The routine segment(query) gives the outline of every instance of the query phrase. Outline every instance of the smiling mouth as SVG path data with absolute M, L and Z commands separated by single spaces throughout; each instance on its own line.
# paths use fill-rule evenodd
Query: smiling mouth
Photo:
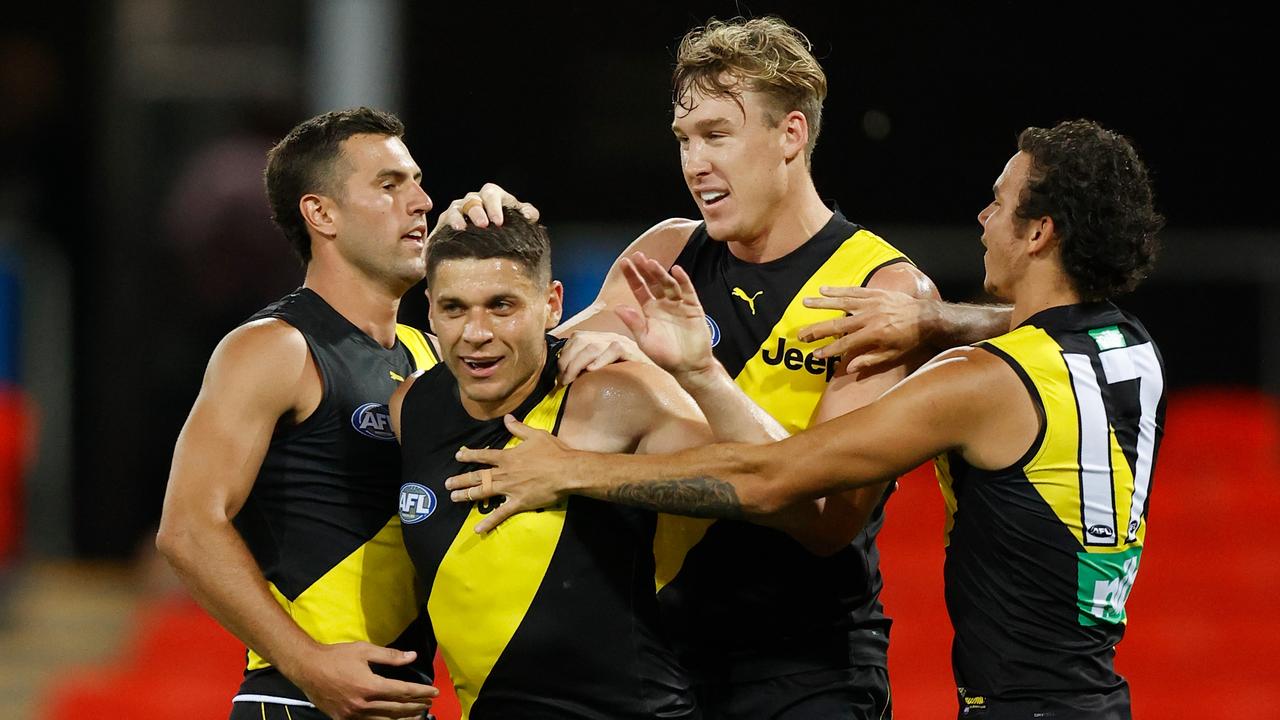
M 709 191 L 707 192 L 701 192 L 697 194 L 705 207 L 710 207 L 717 204 L 729 196 L 728 193 L 719 191 Z
M 475 359 L 461 358 L 462 364 L 467 370 L 469 375 L 480 378 L 490 377 L 494 373 L 502 358 L 491 358 Z

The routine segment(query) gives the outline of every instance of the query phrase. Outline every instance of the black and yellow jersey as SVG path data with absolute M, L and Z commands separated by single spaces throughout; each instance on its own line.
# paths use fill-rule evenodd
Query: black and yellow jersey
M 457 381 L 444 365 L 418 378 L 403 401 L 401 416 L 404 461 L 400 505 L 405 541 L 426 590 L 429 618 L 466 718 L 570 718 L 597 719 L 698 717 L 687 679 L 661 634 L 653 588 L 655 514 L 578 496 L 552 508 L 516 515 L 483 537 L 473 527 L 496 503 L 452 503 L 443 482 L 450 476 L 479 467 L 459 464 L 453 456 L 460 447 L 510 447 L 520 442 L 507 432 L 501 419 L 475 420 L 462 407 Z M 556 433 L 571 393 L 556 383 L 557 355 L 564 342 L 548 336 L 548 357 L 534 390 L 513 414 L 532 427 Z
M 297 425 L 277 428 L 251 492 L 234 522 L 268 582 L 270 590 L 291 618 L 312 637 L 322 643 L 362 641 L 406 649 L 423 650 L 424 629 L 418 621 L 423 601 L 415 589 L 412 565 L 404 549 L 397 508 L 400 468 L 399 449 L 390 425 L 387 402 L 403 378 L 437 363 L 433 348 L 420 331 L 398 325 L 396 344 L 388 350 L 357 328 L 314 292 L 304 287 L 258 312 L 250 319 L 277 318 L 297 329 L 305 339 L 322 381 L 323 397 L 312 414 Z M 251 649 L 237 701 L 306 703 L 305 694 Z M 428 651 L 414 667 L 387 671 L 388 675 L 429 682 L 432 657 Z
M 781 531 L 742 522 L 706 521 L 660 515 L 657 586 L 664 613 L 687 665 L 704 681 L 746 681 L 804 671 L 885 663 L 890 622 L 878 600 L 881 581 L 874 538 L 883 522 L 883 500 L 852 544 L 830 557 L 817 557 Z M 709 238 L 704 224 L 700 224 L 675 262 L 689 273 L 706 313 L 715 355 L 746 394 L 794 434 L 806 428 L 836 369 L 836 361 L 815 359 L 812 352 L 825 343 L 804 343 L 796 338 L 799 327 L 840 316 L 837 311 L 805 308 L 803 298 L 819 295 L 819 286 L 863 286 L 878 268 L 909 260 L 879 237 L 851 223 L 837 212 L 817 234 L 788 255 L 766 263 L 750 263 L 734 258 L 726 243 Z
M 938 458 L 937 471 L 949 512 L 946 563 L 946 599 L 955 631 L 953 664 L 963 707 L 993 712 L 1004 703 L 1034 703 L 1053 717 L 1110 717 L 1116 703 L 1124 706 L 1117 716 L 1127 717 L 1127 685 L 1113 668 L 1114 647 L 1122 636 L 1126 617 L 1124 608 L 1141 560 L 1153 466 L 1162 436 L 1165 408 L 1163 362 L 1156 347 L 1140 322 L 1108 302 L 1055 307 L 1035 314 L 1010 333 L 977 345 L 1007 362 L 1022 379 L 1041 416 L 1040 434 L 1019 462 L 999 471 L 975 469 L 953 453 Z

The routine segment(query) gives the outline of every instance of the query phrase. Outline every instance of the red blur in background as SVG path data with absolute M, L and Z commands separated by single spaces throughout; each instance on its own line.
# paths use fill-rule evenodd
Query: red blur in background
M 1149 513 L 1149 527 L 1138 580 L 1127 604 L 1129 627 L 1117 650 L 1117 668 L 1130 681 L 1135 718 L 1280 717 L 1280 684 L 1270 677 L 1280 665 L 1280 453 L 1280 412 L 1275 401 L 1252 391 L 1202 390 L 1178 393 L 1169 400 L 1166 431 L 1157 466 Z M 149 606 L 141 611 L 133 638 L 120 659 L 109 668 L 82 668 L 68 673 L 47 691 L 40 717 L 80 717 L 89 709 L 94 716 L 159 720 L 225 720 L 244 660 L 244 648 L 185 598 Z M 944 507 L 930 465 L 904 476 L 892 501 L 879 542 L 886 581 L 882 601 L 895 622 L 891 634 L 890 669 L 895 716 L 901 719 L 955 717 L 957 705 L 949 666 L 951 631 L 942 596 Z M 433 713 L 441 720 L 458 719 L 457 700 L 444 684 Z

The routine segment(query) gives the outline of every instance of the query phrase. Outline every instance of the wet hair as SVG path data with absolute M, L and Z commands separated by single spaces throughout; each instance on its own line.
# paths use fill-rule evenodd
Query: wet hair
M 322 114 L 298 124 L 268 152 L 264 180 L 273 220 L 282 231 L 304 265 L 311 261 L 311 239 L 298 205 L 300 198 L 309 193 L 321 193 L 333 196 L 340 193 L 343 179 L 336 173 L 342 154 L 341 144 L 352 136 L 364 134 L 403 137 L 405 127 L 397 117 L 389 113 L 366 107 L 357 107 Z
M 766 97 L 766 122 L 775 127 L 787 113 L 798 110 L 803 113 L 808 123 L 809 135 L 805 156 L 809 160 L 817 141 L 821 126 L 822 105 L 827 93 L 827 80 L 821 67 L 811 52 L 811 44 L 802 33 L 776 16 L 750 19 L 736 18 L 729 21 L 709 20 L 706 25 L 689 31 L 679 43 L 673 79 L 673 104 L 687 113 L 695 107 L 694 91 L 709 97 L 732 98 L 740 105 L 743 89 L 757 92 Z
M 1052 218 L 1060 241 L 1060 252 L 1064 269 L 1082 301 L 1104 300 L 1132 290 L 1149 274 L 1158 251 L 1158 236 L 1165 219 L 1155 211 L 1148 171 L 1128 139 L 1089 120 L 1072 120 L 1047 129 L 1028 127 L 1018 136 L 1018 149 L 1031 157 L 1028 180 L 1015 213 L 1023 222 L 1047 216 Z
M 446 225 L 435 231 L 429 239 L 427 250 L 427 274 L 429 286 L 440 263 L 447 260 L 504 258 L 512 260 L 521 265 L 529 276 L 541 282 L 549 283 L 551 279 L 551 252 L 548 232 L 545 227 L 524 217 L 516 208 L 505 208 L 503 225 L 490 224 L 486 228 L 477 227 L 468 220 L 465 230 L 458 230 Z

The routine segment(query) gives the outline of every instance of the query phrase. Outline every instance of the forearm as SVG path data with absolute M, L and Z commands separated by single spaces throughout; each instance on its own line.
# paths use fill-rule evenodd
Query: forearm
M 724 443 L 702 447 L 668 455 L 611 455 L 576 452 L 569 457 L 570 471 L 562 475 L 571 493 L 661 512 L 697 517 L 736 519 L 769 514 L 786 502 L 779 490 L 768 488 L 768 459 L 756 452 L 761 446 Z
M 974 344 L 1009 332 L 1012 308 L 1008 306 L 963 304 L 932 301 L 934 310 L 926 320 L 925 333 L 927 343 L 939 351 L 955 347 Z
M 733 380 L 719 362 L 715 362 L 704 370 L 676 374 L 675 378 L 681 386 L 696 402 L 706 419 L 717 442 L 768 443 L 788 437 L 789 433 L 770 415 L 753 401 Z
M 290 618 L 271 593 L 265 579 L 241 538 L 229 522 L 208 522 L 195 529 L 161 531 L 156 543 L 199 604 L 224 627 L 257 653 L 288 676 L 309 652 L 317 648 L 317 643 Z M 195 523 L 182 523 L 185 528 L 192 528 Z

